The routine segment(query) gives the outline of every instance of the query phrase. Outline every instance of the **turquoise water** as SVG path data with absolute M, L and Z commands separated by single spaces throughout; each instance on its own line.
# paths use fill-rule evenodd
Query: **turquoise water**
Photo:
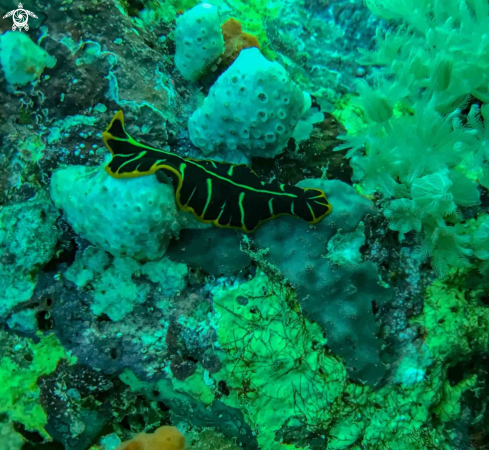
M 489 262 L 489 3 L 485 0 L 299 0 L 295 1 L 219 0 L 203 3 L 193 0 L 52 0 L 19 4 L 3 0 L 0 45 L 0 134 L 0 450 L 257 450 L 301 449 L 306 450 L 482 450 L 488 448 Z

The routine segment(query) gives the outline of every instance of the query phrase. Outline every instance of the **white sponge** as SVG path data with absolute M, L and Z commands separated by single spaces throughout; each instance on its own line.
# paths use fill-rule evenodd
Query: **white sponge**
M 178 221 L 179 213 L 175 201 L 173 185 L 159 183 L 154 175 L 125 179 L 115 179 L 106 174 L 104 167 L 71 166 L 53 172 L 50 189 L 51 196 L 57 207 L 63 209 L 71 226 L 79 235 L 115 256 L 127 256 L 140 260 L 158 260 L 163 256 L 172 237 L 178 236 L 181 226 Z
M 0 60 L 7 82 L 13 85 L 22 86 L 39 78 L 46 67 L 53 68 L 57 62 L 56 58 L 50 55 L 43 49 L 34 43 L 31 39 L 21 32 L 17 31 L 9 31 L 0 36 Z
M 207 3 L 203 3 L 194 7 L 181 16 L 178 20 L 175 32 L 176 53 L 175 54 L 175 64 L 185 79 L 195 81 L 221 56 L 224 51 L 224 40 L 220 24 L 220 18 L 218 12 L 218 8 Z
M 294 128 L 305 111 L 310 105 L 310 96 L 302 91 L 290 78 L 286 70 L 278 63 L 268 61 L 257 48 L 243 50 L 230 68 L 220 76 L 209 92 L 203 103 L 191 116 L 188 126 L 191 140 L 195 146 L 199 147 L 205 155 L 219 153 L 218 158 L 230 161 L 238 160 L 243 155 L 247 158 L 255 156 L 272 157 L 280 153 L 285 148 Z

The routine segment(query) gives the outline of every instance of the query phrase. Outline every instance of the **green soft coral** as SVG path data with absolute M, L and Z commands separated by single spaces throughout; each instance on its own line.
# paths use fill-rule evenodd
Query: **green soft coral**
M 439 216 L 443 217 L 454 212 L 457 207 L 453 199 L 453 195 L 450 191 L 452 184 L 446 172 L 438 172 L 415 179 L 411 186 L 411 194 L 415 204 L 420 213 L 426 215 Z
M 389 228 L 404 234 L 414 230 L 418 232 L 422 229 L 422 223 L 419 217 L 419 213 L 415 203 L 410 199 L 404 198 L 402 199 L 397 199 L 390 202 L 384 212 L 385 216 L 390 220 L 389 224 Z
M 454 104 L 462 105 L 469 94 L 483 102 L 489 102 L 489 37 L 487 33 L 489 21 L 489 6 L 486 0 L 436 0 L 432 1 L 418 0 L 366 0 L 367 6 L 376 14 L 388 19 L 402 20 L 407 26 L 399 29 L 396 33 L 378 36 L 379 49 L 373 53 L 366 52 L 360 63 L 387 66 L 390 73 L 395 74 L 400 83 L 414 92 L 423 89 L 425 96 L 434 98 L 440 112 L 445 113 L 450 112 Z
M 347 149 L 354 173 L 353 180 L 361 185 L 364 192 L 372 195 L 379 194 L 390 228 L 402 234 L 413 231 L 419 233 L 418 237 L 439 275 L 447 275 L 452 268 L 463 268 L 470 265 L 471 237 L 460 233 L 458 227 L 466 224 L 459 210 L 478 205 L 480 201 L 479 177 L 482 185 L 489 185 L 489 134 L 487 105 L 472 105 L 464 120 L 460 109 L 471 95 L 483 102 L 489 101 L 489 38 L 478 33 L 489 28 L 489 7 L 485 0 L 432 1 L 414 0 L 403 2 L 396 0 L 367 0 L 367 6 L 384 18 L 401 20 L 405 23 L 396 32 L 388 33 L 378 32 L 378 49 L 364 54 L 359 63 L 382 66 L 372 80 L 373 88 L 364 81 L 360 82 L 358 102 L 365 125 L 351 129 L 341 138 L 346 141 L 336 149 Z M 481 57 L 485 61 L 477 69 Z
M 423 254 L 430 257 L 433 268 L 440 275 L 446 274 L 452 269 L 465 269 L 470 267 L 471 263 L 469 258 L 473 253 L 470 244 L 472 240 L 471 234 L 465 234 L 466 230 L 465 226 L 461 224 L 456 224 L 453 226 L 447 226 L 442 222 L 436 222 L 432 220 L 425 223 L 425 235 L 420 249 Z

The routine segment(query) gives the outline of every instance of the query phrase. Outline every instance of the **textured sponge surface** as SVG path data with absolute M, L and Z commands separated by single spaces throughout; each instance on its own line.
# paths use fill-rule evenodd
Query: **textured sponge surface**
M 139 260 L 159 260 L 164 254 L 171 238 L 179 234 L 180 226 L 174 196 L 173 185 L 159 183 L 155 177 L 151 176 L 128 179 L 115 179 L 107 175 L 103 167 L 72 166 L 67 168 L 59 169 L 53 173 L 51 181 L 51 196 L 55 204 L 64 211 L 70 224 L 79 235 L 115 256 L 129 256 Z
M 220 25 L 220 20 L 217 7 L 204 3 L 193 8 L 184 14 L 179 18 L 175 32 L 176 53 L 175 54 L 175 65 L 185 79 L 195 81 L 202 75 L 209 66 L 217 60 L 224 51 L 225 47 L 222 32 Z
M 295 126 L 309 104 L 309 97 L 290 78 L 287 72 L 280 64 L 268 61 L 257 48 L 244 49 L 230 68 L 219 77 L 201 106 L 194 113 L 188 122 L 191 141 L 207 155 L 219 152 L 222 159 L 231 160 L 230 155 L 272 157 L 278 154 L 285 148 Z

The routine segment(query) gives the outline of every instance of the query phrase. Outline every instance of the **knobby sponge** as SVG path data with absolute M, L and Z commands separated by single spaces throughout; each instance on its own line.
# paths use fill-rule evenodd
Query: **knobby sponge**
M 203 103 L 191 116 L 188 126 L 191 140 L 195 146 L 199 147 L 206 156 L 217 153 L 219 158 L 232 161 L 255 156 L 272 157 L 282 152 L 299 120 L 310 105 L 310 96 L 302 91 L 290 78 L 288 73 L 280 64 L 268 61 L 256 47 L 242 50 L 234 63 L 222 74 L 211 88 Z
M 179 18 L 175 31 L 175 41 L 176 45 L 175 64 L 185 79 L 193 81 L 197 80 L 220 56 L 224 50 L 224 40 L 220 25 L 220 20 L 217 7 L 204 3 L 194 7 Z
M 129 441 L 123 443 L 115 450 L 184 450 L 185 442 L 184 436 L 180 433 L 176 427 L 170 426 L 162 426 L 155 431 L 154 434 L 149 434 L 143 433 L 136 436 L 136 437 Z
M 181 213 L 176 209 L 173 185 L 161 183 L 154 176 L 124 179 L 115 179 L 107 175 L 103 167 L 70 166 L 53 172 L 50 189 L 52 199 L 58 208 L 63 209 L 70 224 L 78 235 L 115 256 L 128 256 L 138 260 L 158 260 L 163 256 L 171 238 L 178 235 L 181 226 L 178 220 Z
M 20 32 L 14 31 L 9 31 L 0 36 L 0 61 L 2 66 L 6 81 L 12 85 L 22 86 L 39 78 L 46 67 L 53 68 L 57 62 L 56 58 L 50 55 L 43 49 L 37 45 L 26 35 Z

